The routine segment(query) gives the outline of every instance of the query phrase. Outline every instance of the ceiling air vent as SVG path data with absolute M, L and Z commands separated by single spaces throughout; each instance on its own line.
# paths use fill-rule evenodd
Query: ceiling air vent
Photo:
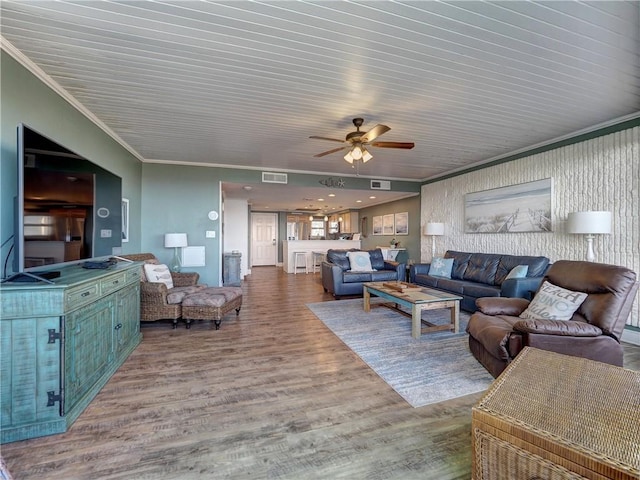
M 379 190 L 391 190 L 391 182 L 387 180 L 371 180 L 370 184 L 370 188 L 372 189 Z
M 262 183 L 269 183 L 288 184 L 288 177 L 286 173 L 285 173 L 262 172 Z

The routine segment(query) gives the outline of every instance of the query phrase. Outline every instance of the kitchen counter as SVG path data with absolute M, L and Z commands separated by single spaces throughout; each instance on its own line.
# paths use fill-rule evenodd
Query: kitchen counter
M 283 245 L 283 268 L 286 273 L 294 273 L 294 267 L 293 252 L 305 252 L 307 255 L 307 263 L 309 267 L 309 272 L 313 271 L 312 267 L 313 257 L 313 252 L 325 252 L 330 249 L 357 249 L 361 248 L 361 240 L 286 240 Z

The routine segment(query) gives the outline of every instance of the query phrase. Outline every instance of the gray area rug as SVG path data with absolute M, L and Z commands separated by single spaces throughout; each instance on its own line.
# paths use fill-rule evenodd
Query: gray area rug
M 486 390 L 494 379 L 475 359 L 469 351 L 465 329 L 469 316 L 465 311 L 460 313 L 460 334 L 447 331 L 423 334 L 419 340 L 411 338 L 411 319 L 386 307 L 373 305 L 380 300 L 372 298 L 372 306 L 370 313 L 363 312 L 363 299 L 353 299 L 307 304 L 308 308 L 352 350 L 414 408 Z M 449 310 L 424 311 L 422 318 L 436 324 L 450 323 Z

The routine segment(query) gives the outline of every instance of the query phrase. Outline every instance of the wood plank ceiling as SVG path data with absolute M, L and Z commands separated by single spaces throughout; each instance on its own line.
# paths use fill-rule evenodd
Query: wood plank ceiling
M 637 115 L 640 110 L 640 2 L 458 2 L 230 1 L 226 2 L 190 1 L 1 1 L 2 42 L 32 61 L 112 130 L 145 161 L 238 166 L 263 169 L 349 175 L 356 173 L 338 152 L 318 159 L 312 155 L 340 145 L 307 137 L 315 135 L 342 139 L 353 130 L 352 119 L 357 116 L 365 118 L 364 131 L 381 122 L 392 129 L 378 140 L 416 142 L 414 150 L 370 149 L 374 159 L 358 168 L 362 177 L 425 180 L 618 118 Z

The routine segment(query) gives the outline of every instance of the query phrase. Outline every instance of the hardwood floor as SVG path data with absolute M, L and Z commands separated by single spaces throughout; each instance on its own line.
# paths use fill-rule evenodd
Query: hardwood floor
M 172 330 L 169 321 L 143 325 L 144 340 L 67 433 L 2 445 L 2 454 L 16 480 L 41 479 L 333 479 L 469 479 L 471 467 L 471 406 L 481 397 L 480 393 L 425 407 L 412 408 L 303 306 L 307 303 L 332 300 L 321 288 L 319 274 L 285 275 L 280 267 L 257 267 L 243 284 L 244 302 L 238 318 L 233 313 L 225 317 L 218 332 L 210 322 L 195 322 L 191 329 Z M 625 345 L 626 367 L 640 370 L 640 347 Z

